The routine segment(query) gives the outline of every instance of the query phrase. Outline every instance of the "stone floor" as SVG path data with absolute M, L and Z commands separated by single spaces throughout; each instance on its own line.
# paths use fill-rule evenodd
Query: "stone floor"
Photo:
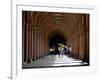
M 84 64 L 81 60 L 75 59 L 71 57 L 69 57 L 65 55 L 59 57 L 59 55 L 52 55 L 54 56 L 50 55 L 49 56 L 45 56 L 44 58 L 37 60 L 31 63 L 26 64 L 28 63 L 26 63 L 22 66 L 25 68 L 30 68 L 34 67 L 32 68 L 36 67 L 34 68 L 39 67 L 44 67 L 57 66 L 69 66 L 82 65 L 87 64 L 85 61 Z

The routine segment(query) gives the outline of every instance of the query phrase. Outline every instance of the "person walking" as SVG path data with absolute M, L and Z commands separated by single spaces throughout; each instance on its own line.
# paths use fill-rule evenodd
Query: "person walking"
M 68 54 L 72 53 L 72 48 L 69 44 L 68 47 Z
M 63 57 L 64 49 L 64 45 L 60 43 L 57 45 L 59 45 L 58 48 L 59 54 L 59 58 L 62 58 Z
M 51 57 L 53 57 L 55 49 L 55 47 L 53 47 L 49 49 Z

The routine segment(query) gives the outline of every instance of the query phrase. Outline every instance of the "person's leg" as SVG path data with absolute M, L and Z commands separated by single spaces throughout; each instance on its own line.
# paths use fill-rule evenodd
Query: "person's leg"
M 63 51 L 61 51 L 61 59 L 63 56 Z
M 60 57 L 60 51 L 59 53 L 59 59 Z
M 59 53 L 59 57 L 60 59 L 61 52 L 60 50 Z
M 51 52 L 51 58 L 53 58 L 53 52 Z

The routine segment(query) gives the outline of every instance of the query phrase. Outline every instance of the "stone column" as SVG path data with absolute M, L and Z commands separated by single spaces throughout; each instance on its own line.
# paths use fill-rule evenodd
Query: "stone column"
M 29 62 L 29 24 L 27 24 L 26 29 L 26 61 Z
M 34 41 L 35 36 L 34 27 L 33 28 L 33 41 L 32 39 L 33 43 L 33 61 L 36 60 L 35 55 L 35 39 Z
M 41 54 L 40 49 L 40 30 L 38 26 L 38 56 L 39 54 L 38 58 L 40 59 L 40 54 L 41 56 L 40 52 Z
M 34 34 L 34 44 L 33 47 L 34 47 L 34 60 L 36 60 L 36 33 L 35 30 L 33 29 L 34 30 L 34 33 L 33 33 Z M 34 28 L 34 27 L 33 27 Z
M 43 36 L 41 32 L 41 57 L 43 57 Z
M 41 36 L 42 32 L 40 27 L 40 59 L 42 56 L 42 34 Z
M 26 53 L 25 49 L 26 51 L 25 46 L 25 37 L 26 39 L 25 34 L 25 29 L 26 31 L 25 27 L 26 29 L 25 17 L 25 11 L 23 11 L 22 14 L 22 58 L 23 62 L 26 62 Z
M 30 25 L 30 40 L 29 44 L 30 42 L 30 48 L 29 46 L 30 50 L 30 60 L 32 63 L 32 27 Z
M 38 60 L 39 58 L 39 30 L 37 30 L 37 48 Z
M 85 35 L 85 52 L 83 60 L 83 62 L 88 62 L 89 64 L 89 14 L 88 14 L 86 15 L 85 16 L 85 31 L 84 29 Z
M 31 41 L 32 47 L 31 46 L 32 57 L 32 61 L 34 60 L 33 49 L 33 44 L 34 46 L 33 42 L 33 38 L 34 40 L 33 36 L 34 38 L 33 33 L 33 27 L 32 29 L 32 37 Z
M 84 26 L 85 28 L 84 23 L 84 15 L 81 15 L 81 23 L 79 31 L 79 59 L 82 60 L 83 60 L 84 55 L 85 51 L 85 37 Z

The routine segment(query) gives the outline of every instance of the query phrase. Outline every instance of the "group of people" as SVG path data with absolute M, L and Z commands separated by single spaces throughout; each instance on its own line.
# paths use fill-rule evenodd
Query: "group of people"
M 49 50 L 51 55 L 58 54 L 59 54 L 59 58 L 62 57 L 63 57 L 64 53 L 66 55 L 71 53 L 72 51 L 72 47 L 69 45 L 67 45 L 67 46 L 62 43 L 58 43 L 57 47 L 53 46 L 49 49 L 51 50 Z

